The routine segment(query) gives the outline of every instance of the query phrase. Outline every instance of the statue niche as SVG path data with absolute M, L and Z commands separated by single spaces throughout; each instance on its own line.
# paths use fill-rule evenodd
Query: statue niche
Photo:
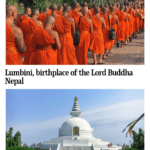
M 73 130 L 73 136 L 79 136 L 79 127 L 74 127 Z

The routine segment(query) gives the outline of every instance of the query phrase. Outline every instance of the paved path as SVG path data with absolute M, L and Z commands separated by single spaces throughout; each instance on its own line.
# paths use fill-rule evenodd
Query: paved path
M 116 44 L 115 44 L 113 48 L 114 53 L 111 53 L 107 59 L 104 59 L 105 63 L 104 65 L 144 65 L 144 32 L 143 32 L 139 34 L 137 34 L 137 38 L 132 40 L 131 44 L 130 42 L 122 48 L 118 48 L 117 49 Z M 95 63 L 94 62 L 92 57 L 92 53 L 90 50 L 88 53 L 88 58 L 89 64 Z M 97 57 L 97 62 L 98 60 L 98 55 Z

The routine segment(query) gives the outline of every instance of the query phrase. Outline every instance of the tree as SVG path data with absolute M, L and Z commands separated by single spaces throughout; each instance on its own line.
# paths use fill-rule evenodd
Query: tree
M 13 135 L 12 137 L 13 130 L 12 126 L 9 130 L 9 132 L 6 132 L 6 148 L 13 147 L 21 146 L 21 133 L 18 131 L 13 138 Z
M 140 127 L 139 132 L 139 133 L 134 132 L 136 131 L 132 131 L 133 138 L 133 142 L 131 146 L 133 147 L 131 148 L 135 148 L 140 150 L 144 150 L 144 132 Z

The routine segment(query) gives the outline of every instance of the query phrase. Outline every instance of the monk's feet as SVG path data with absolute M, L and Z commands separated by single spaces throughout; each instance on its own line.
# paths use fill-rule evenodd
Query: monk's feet
M 130 42 L 132 42 L 132 37 L 129 37 Z
M 98 64 L 100 64 L 100 65 L 105 63 L 105 61 L 101 60 L 103 61 L 99 61 Z
M 119 43 L 117 43 L 116 47 L 119 48 Z
M 111 49 L 109 52 L 110 53 L 114 53 Z
M 103 55 L 103 59 L 107 59 L 108 57 L 105 55 Z

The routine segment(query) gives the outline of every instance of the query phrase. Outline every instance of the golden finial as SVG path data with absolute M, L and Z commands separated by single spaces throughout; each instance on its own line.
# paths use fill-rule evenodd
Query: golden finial
M 78 97 L 75 97 L 74 100 L 77 101 L 78 101 Z

